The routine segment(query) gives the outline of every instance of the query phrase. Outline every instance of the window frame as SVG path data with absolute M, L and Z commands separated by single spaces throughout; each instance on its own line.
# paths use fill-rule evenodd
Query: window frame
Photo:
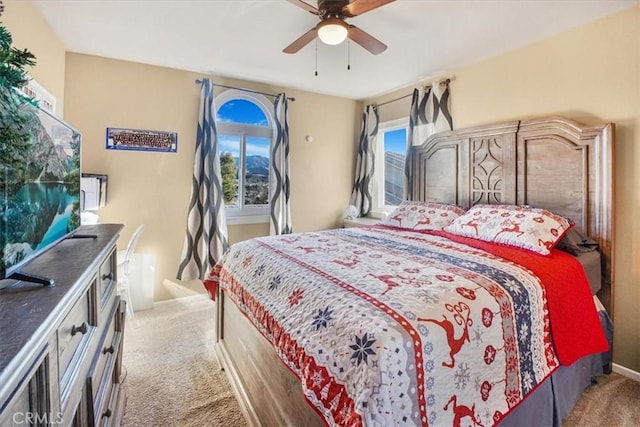
M 374 148 L 375 157 L 374 166 L 374 170 L 372 182 L 372 209 L 369 216 L 380 218 L 384 218 L 395 209 L 398 205 L 385 205 L 385 196 L 384 149 L 384 138 L 382 137 L 385 132 L 395 131 L 401 129 L 405 129 L 406 133 L 405 147 L 408 146 L 409 122 L 409 116 L 402 118 L 378 123 L 378 132 L 375 139 Z
M 231 136 L 240 138 L 239 157 L 239 167 L 238 206 L 225 206 L 225 213 L 228 225 L 240 224 L 269 223 L 270 209 L 268 200 L 266 205 L 254 206 L 244 206 L 245 183 L 246 139 L 252 137 L 269 139 L 269 147 L 273 142 L 275 135 L 275 124 L 272 110 L 273 106 L 265 96 L 235 89 L 229 89 L 216 96 L 216 124 L 217 136 Z M 218 111 L 225 103 L 237 99 L 247 101 L 256 105 L 264 114 L 267 120 L 267 126 L 259 126 L 234 122 L 218 121 Z M 271 192 L 271 178 L 269 174 L 269 196 Z M 269 165 L 271 160 L 269 155 Z

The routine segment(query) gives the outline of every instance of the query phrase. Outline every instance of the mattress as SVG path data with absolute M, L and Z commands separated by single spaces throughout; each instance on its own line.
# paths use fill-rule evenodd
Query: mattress
M 600 289 L 602 284 L 601 261 L 601 256 L 599 251 L 591 251 L 589 252 L 584 252 L 574 256 L 580 263 L 582 265 L 586 275 L 593 295 L 595 295 Z

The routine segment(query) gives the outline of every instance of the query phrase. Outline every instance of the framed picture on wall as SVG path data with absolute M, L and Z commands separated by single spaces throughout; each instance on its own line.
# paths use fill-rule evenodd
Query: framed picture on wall
M 168 152 L 177 152 L 177 133 L 164 131 L 142 130 L 115 128 L 106 128 L 106 149 L 121 150 L 153 151 Z

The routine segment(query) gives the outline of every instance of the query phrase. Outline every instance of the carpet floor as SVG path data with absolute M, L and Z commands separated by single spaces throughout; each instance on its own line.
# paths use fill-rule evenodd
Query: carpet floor
M 135 312 L 135 318 L 127 320 L 124 339 L 123 362 L 126 374 L 123 386 L 128 395 L 123 423 L 125 427 L 167 426 L 202 427 L 206 426 L 243 427 L 247 425 L 224 372 L 220 367 L 214 351 L 213 323 L 214 319 L 213 303 L 204 298 L 187 298 L 157 305 L 151 310 Z
M 124 427 L 168 426 L 183 427 L 201 427 L 206 426 L 243 427 L 247 426 L 224 372 L 220 370 L 213 346 L 213 303 L 204 296 L 181 299 L 155 305 L 155 309 L 137 312 L 135 318 L 127 321 L 125 331 L 123 363 L 126 376 L 123 386 L 127 394 L 127 402 L 123 423 Z M 564 427 L 603 426 L 614 427 L 640 427 L 640 383 L 615 373 L 599 377 L 598 384 L 587 389 L 572 412 L 563 423 Z

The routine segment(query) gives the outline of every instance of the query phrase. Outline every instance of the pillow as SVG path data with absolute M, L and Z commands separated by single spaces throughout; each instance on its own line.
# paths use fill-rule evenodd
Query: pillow
M 434 202 L 404 201 L 380 223 L 383 225 L 415 230 L 440 230 L 464 213 L 465 211 L 457 206 Z
M 499 243 L 526 249 L 546 256 L 554 246 L 574 224 L 570 220 L 543 209 L 512 205 L 476 205 L 468 210 L 465 214 L 456 219 L 452 224 L 444 228 L 445 231 L 461 236 L 474 238 L 485 241 Z
M 568 230 L 564 237 L 557 243 L 556 248 L 569 253 L 575 256 L 577 256 L 583 253 L 598 250 L 599 244 L 594 240 L 587 237 L 573 227 L 572 229 Z

